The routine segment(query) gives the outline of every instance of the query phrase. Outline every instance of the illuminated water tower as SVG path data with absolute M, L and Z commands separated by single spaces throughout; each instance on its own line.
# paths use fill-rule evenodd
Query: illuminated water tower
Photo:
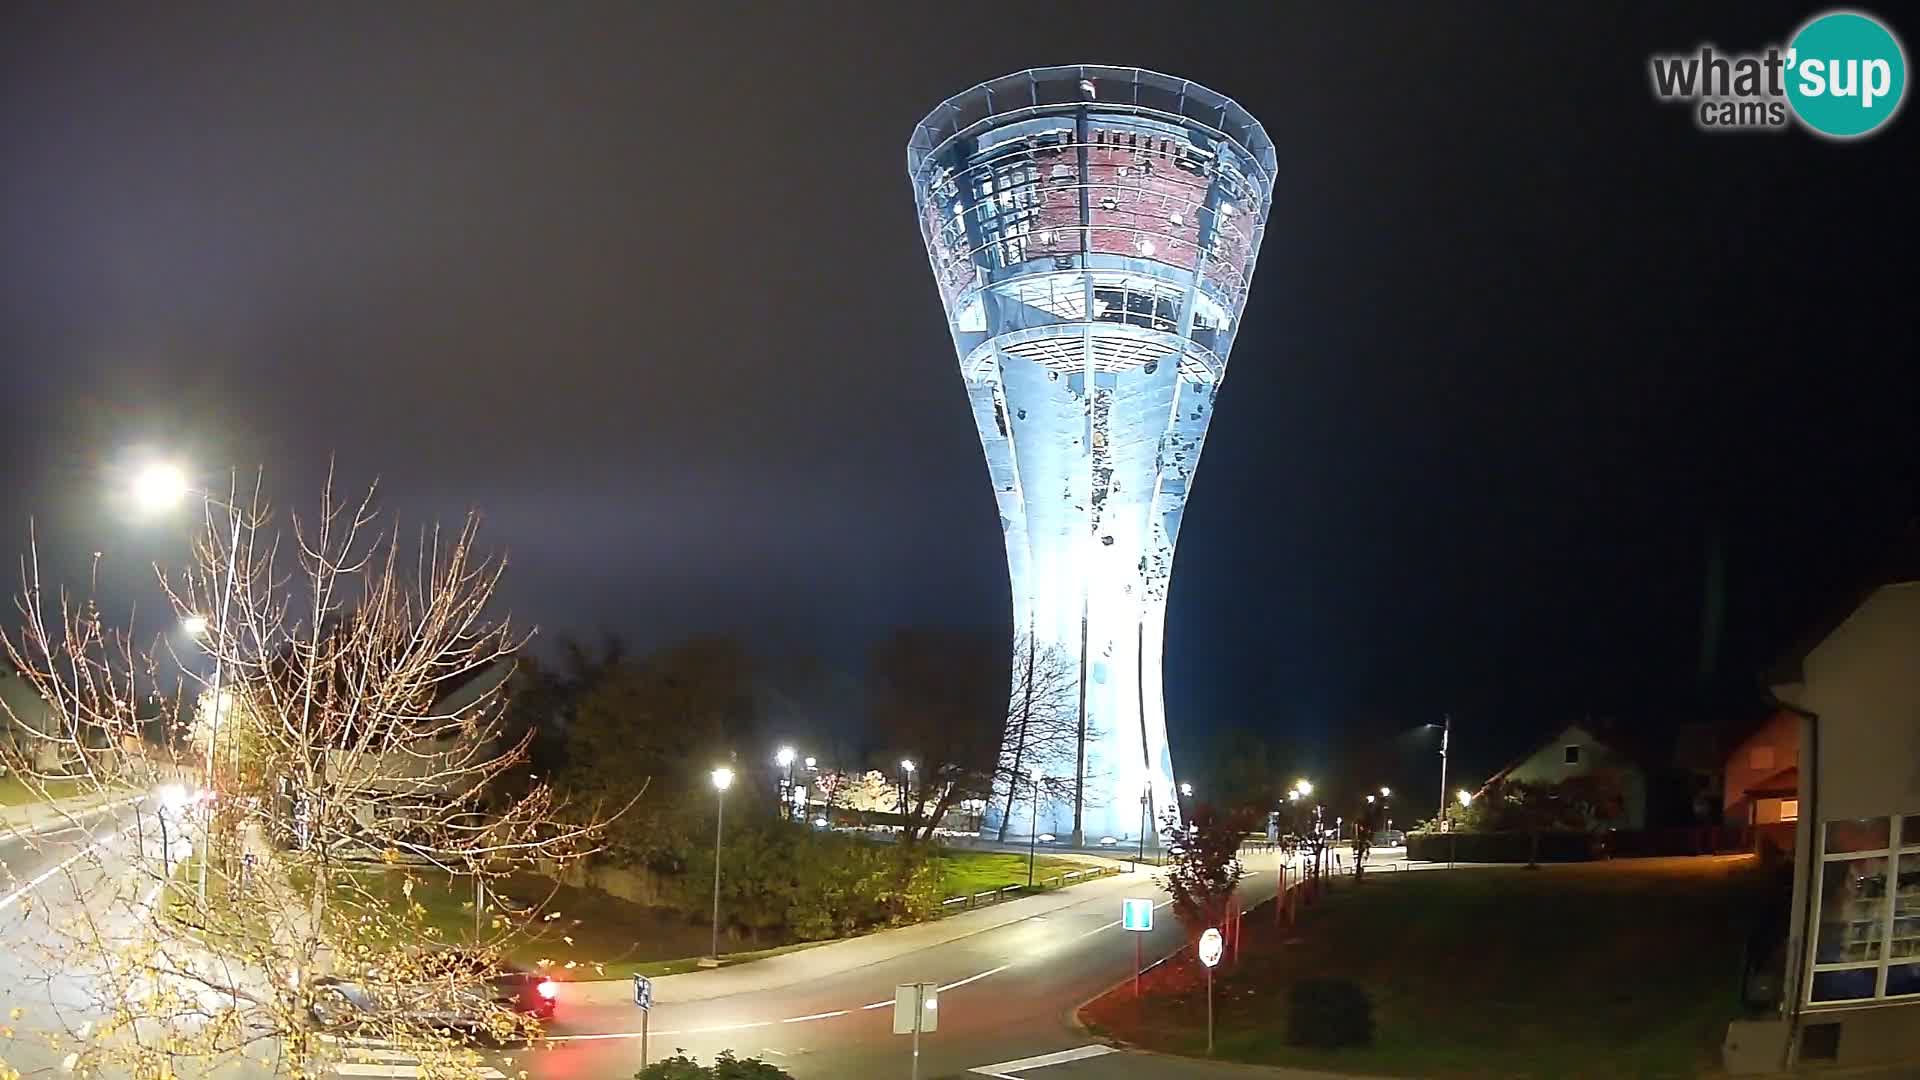
M 1168 583 L 1184 507 L 1255 265 L 1277 164 L 1274 147 L 1259 123 L 1232 100 L 1186 80 L 1133 68 L 1071 66 L 1027 70 L 981 84 L 942 103 L 914 130 L 907 156 L 923 234 L 996 492 L 1008 559 L 1016 631 L 1065 654 L 1077 674 L 1077 719 L 1089 736 L 1075 759 L 1045 764 L 1061 795 L 1038 807 L 1040 831 L 1133 845 L 1178 807 L 1162 701 L 1161 656 Z M 989 808 L 988 829 L 997 826 L 1005 791 Z

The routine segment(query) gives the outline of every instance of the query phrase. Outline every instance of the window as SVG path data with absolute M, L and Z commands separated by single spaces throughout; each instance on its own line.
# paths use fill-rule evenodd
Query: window
M 1811 1004 L 1920 996 L 1920 827 L 1919 814 L 1825 822 L 1821 831 L 1814 957 L 1807 994 Z M 1782 800 L 1782 820 L 1788 820 L 1788 809 L 1797 818 L 1797 800 Z
M 1781 799 L 1780 804 L 1779 821 L 1784 822 L 1798 821 L 1798 799 Z
M 1577 745 L 1567 745 L 1564 749 L 1564 764 L 1575 765 L 1580 763 L 1580 754 L 1581 748 Z
M 1762 771 L 1774 769 L 1774 748 L 1770 746 L 1759 746 L 1751 749 L 1749 753 L 1749 769 Z

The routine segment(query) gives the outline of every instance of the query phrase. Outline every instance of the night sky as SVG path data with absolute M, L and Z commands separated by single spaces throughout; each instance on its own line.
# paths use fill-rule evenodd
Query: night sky
M 185 526 L 130 522 L 106 492 L 141 448 L 181 456 L 209 474 L 264 463 L 281 502 L 310 498 L 331 454 L 349 481 L 381 477 L 389 506 L 412 523 L 478 506 L 512 561 L 504 600 L 549 635 L 619 630 L 643 646 L 701 631 L 737 632 L 769 656 L 814 651 L 844 665 L 898 624 L 995 625 L 1009 610 L 996 510 L 914 217 L 903 148 L 914 122 L 950 93 L 1023 66 L 1079 62 L 1134 64 L 1194 78 L 1240 100 L 1282 150 L 1275 211 L 1181 536 L 1168 631 L 1168 716 L 1177 740 L 1242 724 L 1311 740 L 1393 730 L 1454 710 L 1466 761 L 1489 768 L 1531 734 L 1589 711 L 1672 718 L 1691 707 L 1709 538 L 1723 536 L 1729 584 L 1721 668 L 1739 683 L 1876 568 L 1917 511 L 1914 113 L 1857 145 L 1792 133 L 1710 137 L 1649 94 L 1648 53 L 1780 43 L 1814 8 L 1772 4 L 1556 8 L 1436 5 L 1210 8 L 1110 2 L 1003 6 L 390 4 L 12 7 L 0 25 L 0 518 L 10 553 L 36 516 L 44 549 L 71 572 L 104 550 L 109 598 L 153 605 L 146 563 L 181 559 Z

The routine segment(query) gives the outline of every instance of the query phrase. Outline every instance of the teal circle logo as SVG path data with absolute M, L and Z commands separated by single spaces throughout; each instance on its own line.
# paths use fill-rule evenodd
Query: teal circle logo
M 1897 38 L 1878 20 L 1854 11 L 1835 11 L 1813 18 L 1798 31 L 1789 45 L 1786 94 L 1795 114 L 1811 131 L 1836 139 L 1856 138 L 1874 132 L 1894 116 L 1903 101 L 1905 85 L 1905 55 Z

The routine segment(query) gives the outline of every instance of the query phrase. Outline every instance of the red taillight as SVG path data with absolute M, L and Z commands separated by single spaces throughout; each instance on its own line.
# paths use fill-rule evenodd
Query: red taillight
M 541 998 L 551 1001 L 557 997 L 558 989 L 557 983 L 550 979 L 543 979 L 536 986 L 536 991 Z

